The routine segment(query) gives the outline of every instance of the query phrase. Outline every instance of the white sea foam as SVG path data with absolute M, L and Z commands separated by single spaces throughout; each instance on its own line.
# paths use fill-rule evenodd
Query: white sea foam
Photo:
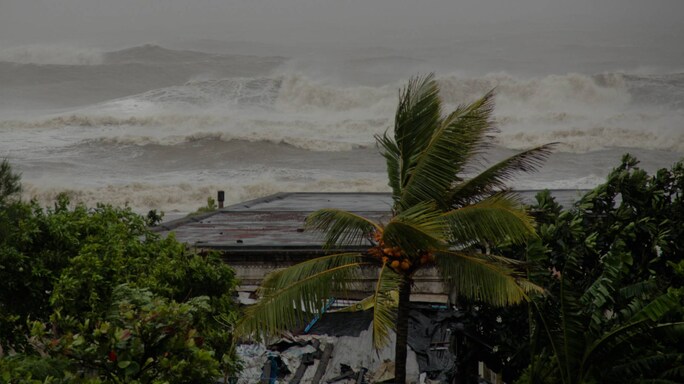
M 244 114 L 189 114 L 185 115 L 167 114 L 157 114 L 149 116 L 140 116 L 118 117 L 114 115 L 63 115 L 42 120 L 12 121 L 0 122 L 0 129 L 9 130 L 5 137 L 7 143 L 14 138 L 18 142 L 26 140 L 28 136 L 46 139 L 45 145 L 49 145 L 53 136 L 44 133 L 61 131 L 61 139 L 72 145 L 96 141 L 110 144 L 133 145 L 176 145 L 206 139 L 212 139 L 226 142 L 238 140 L 253 142 L 285 143 L 303 149 L 315 151 L 342 151 L 373 145 L 373 134 L 383 132 L 389 125 L 389 119 L 309 120 L 305 115 L 300 118 L 295 116 L 288 119 L 266 118 L 254 118 Z
M 204 204 L 219 188 L 226 191 L 228 204 L 283 191 L 387 191 L 383 160 L 372 148 L 375 136 L 392 127 L 398 92 L 407 80 L 345 81 L 357 69 L 366 76 L 393 62 L 356 61 L 352 64 L 371 68 L 340 68 L 345 76 L 326 76 L 326 72 L 290 64 L 270 73 L 270 69 L 249 72 L 252 66 L 274 67 L 273 61 L 251 58 L 246 61 L 186 51 L 171 51 L 150 45 L 108 54 L 103 64 L 97 52 L 49 49 L 0 53 L 0 57 L 33 64 L 0 63 L 0 69 L 11 75 L 0 78 L 2 97 L 18 95 L 39 76 L 57 76 L 46 90 L 34 89 L 43 99 L 66 97 L 77 91 L 78 101 L 59 107 L 61 112 L 0 112 L 0 155 L 10 159 L 24 175 L 27 194 L 48 205 L 58 192 L 68 189 L 75 199 L 90 205 L 100 201 L 129 205 L 141 212 L 154 208 L 187 213 Z M 524 77 L 503 72 L 477 76 L 456 72 L 438 75 L 446 110 L 474 100 L 493 88 L 496 93 L 494 117 L 500 132 L 495 137 L 497 156 L 549 142 L 561 142 L 556 152 L 539 173 L 517 177 L 511 186 L 520 189 L 557 188 L 590 188 L 600 183 L 611 167 L 616 165 L 623 150 L 636 148 L 649 158 L 649 170 L 669 165 L 684 153 L 684 74 L 644 73 L 564 74 Z M 62 84 L 63 77 L 77 79 L 78 90 Z M 19 96 L 5 111 L 24 105 Z M 160 67 L 164 69 L 154 81 L 146 83 Z M 34 63 L 68 64 L 72 66 L 41 66 Z M 106 97 L 102 89 L 122 90 Z M 93 91 L 84 85 L 98 84 Z
M 366 111 L 373 113 L 391 113 L 396 104 L 397 88 L 393 85 L 376 87 L 364 86 L 345 86 L 337 84 L 329 84 L 319 80 L 315 80 L 298 73 L 284 76 L 276 104 L 286 112 L 328 112 L 367 113 Z
M 340 85 L 309 78 L 298 73 L 274 78 L 240 78 L 194 81 L 100 104 L 56 116 L 15 121 L 0 121 L 0 129 L 57 128 L 67 127 L 88 128 L 82 139 L 117 143 L 143 145 L 149 144 L 172 145 L 204 138 L 213 138 L 224 141 L 239 140 L 287 143 L 304 149 L 338 151 L 373 144 L 372 136 L 390 128 L 400 84 L 377 86 Z M 678 77 L 674 78 L 673 100 L 670 105 L 639 103 L 634 98 L 658 99 L 654 82 L 663 82 L 662 76 L 655 79 L 621 74 L 606 74 L 591 76 L 578 74 L 556 75 L 526 79 L 500 73 L 475 78 L 453 75 L 439 77 L 443 97 L 448 106 L 471 101 L 494 88 L 496 93 L 495 117 L 501 132 L 496 139 L 499 145 L 516 149 L 558 141 L 560 151 L 583 152 L 612 147 L 634 147 L 684 152 L 684 107 L 679 108 L 677 91 Z
M 24 183 L 24 197 L 33 198 L 43 205 L 50 206 L 59 193 L 66 193 L 74 203 L 83 203 L 91 207 L 100 202 L 122 206 L 126 205 L 141 213 L 151 209 L 156 209 L 179 213 L 189 213 L 206 204 L 207 198 L 214 198 L 218 190 L 225 191 L 225 204 L 228 205 L 281 192 L 388 192 L 388 187 L 385 178 L 360 175 L 362 177 L 336 174 L 315 178 L 301 174 L 283 176 L 281 171 L 274 170 L 265 170 L 258 174 L 253 174 L 241 179 L 233 179 L 222 181 L 197 178 L 191 182 L 180 182 L 167 184 L 156 182 L 142 182 L 138 181 L 125 184 L 113 184 L 98 186 L 58 184 L 41 181 L 30 183 Z
M 556 189 L 561 190 L 585 190 L 594 188 L 605 181 L 605 177 L 592 174 L 585 176 L 577 177 L 559 178 L 564 175 L 556 175 L 556 178 L 537 180 L 530 176 L 522 175 L 509 183 L 509 187 L 516 190 L 540 190 L 547 189 L 552 190 Z

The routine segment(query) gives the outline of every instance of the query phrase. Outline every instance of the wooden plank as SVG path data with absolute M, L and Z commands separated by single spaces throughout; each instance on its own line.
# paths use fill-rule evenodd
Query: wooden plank
M 302 361 L 296 371 L 294 376 L 289 383 L 294 384 L 299 384 L 306 371 L 308 367 L 309 366 Z
M 320 383 L 322 378 L 327 370 L 327 367 L 332 356 L 332 353 L 334 349 L 334 345 L 329 342 L 326 346 L 318 366 L 315 374 L 312 380 L 312 383 Z

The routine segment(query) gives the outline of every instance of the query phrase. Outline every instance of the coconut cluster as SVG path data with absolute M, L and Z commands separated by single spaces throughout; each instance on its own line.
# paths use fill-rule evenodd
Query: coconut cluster
M 407 273 L 415 269 L 420 266 L 430 263 L 434 261 L 434 255 L 428 250 L 419 251 L 412 257 L 405 252 L 399 246 L 391 246 L 383 241 L 383 232 L 377 231 L 372 235 L 377 245 L 368 250 L 368 254 L 373 257 L 380 259 L 382 263 L 387 265 L 397 272 L 402 273 Z

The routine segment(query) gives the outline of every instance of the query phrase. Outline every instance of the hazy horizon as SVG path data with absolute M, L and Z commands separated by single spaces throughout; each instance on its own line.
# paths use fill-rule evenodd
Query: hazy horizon
M 169 44 L 204 39 L 232 42 L 279 44 L 295 47 L 325 47 L 331 45 L 335 48 L 383 46 L 394 48 L 419 48 L 420 44 L 444 44 L 459 38 L 481 38 L 485 40 L 519 34 L 546 33 L 577 34 L 579 39 L 586 39 L 659 44 L 684 36 L 684 24 L 680 20 L 684 10 L 684 2 L 676 0 L 658 0 L 647 2 L 633 0 L 573 1 L 525 0 L 470 0 L 457 2 L 446 0 L 413 1 L 403 0 L 267 0 L 256 2 L 238 1 L 202 0 L 193 1 L 161 0 L 142 2 L 131 0 L 106 1 L 102 0 L 3 0 L 0 4 L 0 45 L 43 44 L 78 44 L 107 49 L 147 43 Z

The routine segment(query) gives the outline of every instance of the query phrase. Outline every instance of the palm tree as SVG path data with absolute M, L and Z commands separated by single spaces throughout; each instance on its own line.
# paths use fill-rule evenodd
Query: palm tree
M 377 268 L 377 280 L 373 294 L 364 300 L 362 307 L 373 307 L 373 341 L 376 349 L 387 345 L 390 329 L 396 329 L 395 381 L 405 383 L 409 300 L 414 275 L 419 269 L 436 266 L 445 282 L 463 296 L 498 305 L 506 305 L 521 302 L 530 291 L 540 291 L 538 287 L 526 281 L 515 270 L 517 261 L 480 251 L 505 240 L 519 243 L 534 235 L 533 220 L 522 208 L 514 195 L 505 190 L 505 183 L 516 171 L 534 171 L 550 152 L 549 144 L 520 153 L 493 165 L 475 177 L 464 179 L 464 171 L 471 171 L 470 164 L 488 147 L 494 127 L 491 117 L 493 109 L 493 92 L 488 93 L 472 104 L 460 106 L 452 112 L 443 116 L 437 81 L 431 75 L 412 78 L 400 94 L 393 135 L 380 135 L 375 137 L 386 161 L 393 202 L 391 218 L 385 225 L 349 212 L 335 209 L 323 209 L 310 214 L 306 221 L 307 228 L 322 232 L 326 248 L 344 245 L 368 245 L 366 251 L 329 255 L 307 261 L 267 275 L 260 289 L 261 301 L 247 309 L 238 329 L 244 334 L 274 334 L 297 327 L 321 311 L 321 306 L 333 293 L 351 289 L 362 269 Z

